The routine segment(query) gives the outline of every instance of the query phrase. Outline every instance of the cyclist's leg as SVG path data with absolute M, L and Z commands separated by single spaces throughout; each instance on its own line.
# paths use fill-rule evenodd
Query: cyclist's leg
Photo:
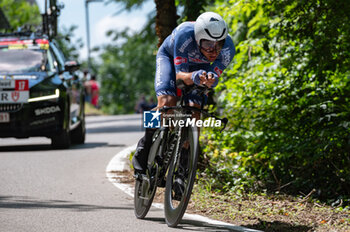
M 158 98 L 157 99 L 158 103 L 156 108 L 160 108 L 164 106 L 176 106 L 177 99 L 176 96 L 166 95 L 160 95 L 156 97 Z
M 145 174 L 147 167 L 148 154 L 151 146 L 152 144 L 152 138 L 155 131 L 155 129 L 151 128 L 146 128 L 145 133 L 145 134 L 139 141 L 134 155 L 132 161 L 135 172 L 136 175 L 136 173 Z
M 155 81 L 155 89 L 157 97 L 158 102 L 157 106 L 154 110 L 158 109 L 164 106 L 176 106 L 176 96 L 175 77 L 175 73 L 174 66 L 172 58 L 166 56 L 160 51 L 157 55 L 157 61 Z M 155 129 L 147 128 L 144 135 L 138 143 L 136 151 L 133 158 L 133 163 L 134 169 L 136 173 L 145 173 L 147 167 L 147 163 L 149 151 L 152 145 L 152 139 Z

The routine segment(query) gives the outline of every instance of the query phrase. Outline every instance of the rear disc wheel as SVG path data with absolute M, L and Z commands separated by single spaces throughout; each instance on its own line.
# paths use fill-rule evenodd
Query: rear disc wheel
M 155 193 L 157 188 L 158 172 L 158 168 L 155 168 L 154 173 L 155 175 L 149 179 L 148 176 L 144 175 L 140 175 L 136 178 L 135 182 L 134 199 L 134 211 L 136 218 L 141 219 L 143 219 L 147 214 L 152 204 Z

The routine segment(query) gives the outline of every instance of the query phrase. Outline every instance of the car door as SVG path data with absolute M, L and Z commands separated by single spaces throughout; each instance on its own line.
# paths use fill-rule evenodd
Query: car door
M 59 75 L 62 81 L 67 90 L 67 94 L 69 98 L 70 107 L 70 124 L 71 128 L 75 124 L 79 122 L 79 118 L 80 106 L 79 102 L 77 102 L 76 94 L 76 89 L 74 86 L 74 76 L 67 70 L 65 70 L 65 58 L 62 53 L 56 46 L 53 42 L 50 47 L 52 50 L 57 61 L 57 65 L 59 70 Z

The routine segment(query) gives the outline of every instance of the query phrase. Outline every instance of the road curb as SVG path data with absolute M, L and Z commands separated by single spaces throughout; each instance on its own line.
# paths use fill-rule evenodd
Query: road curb
M 128 155 L 133 151 L 136 149 L 136 144 L 133 145 L 124 149 L 115 155 L 108 164 L 106 168 L 106 175 L 109 181 L 115 186 L 126 193 L 127 194 L 132 197 L 134 197 L 133 188 L 134 187 L 128 184 L 120 183 L 116 181 L 116 177 L 120 177 L 123 175 L 119 175 L 115 172 L 121 172 L 126 170 L 129 168 L 126 163 L 126 159 L 128 159 Z
M 106 175 L 109 181 L 115 186 L 130 196 L 134 198 L 134 193 L 133 186 L 129 184 L 124 184 L 117 181 L 116 177 L 120 177 L 123 175 L 119 175 L 115 172 L 122 172 L 129 169 L 129 166 L 127 165 L 128 155 L 137 148 L 136 147 L 136 144 L 126 148 L 115 155 L 111 160 L 107 166 L 106 171 Z M 199 215 L 185 213 L 183 218 L 187 219 L 199 221 L 214 225 L 219 226 L 223 228 L 235 231 L 244 232 L 261 232 L 263 231 L 251 229 L 236 225 L 215 220 Z M 159 203 L 153 203 L 152 206 L 162 209 L 164 208 L 163 204 Z

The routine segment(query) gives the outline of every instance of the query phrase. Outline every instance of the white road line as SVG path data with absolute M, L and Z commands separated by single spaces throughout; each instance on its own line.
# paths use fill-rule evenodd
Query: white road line
M 122 177 L 115 172 L 121 172 L 129 169 L 126 161 L 129 159 L 129 154 L 136 149 L 136 143 L 135 145 L 128 147 L 115 155 L 109 163 L 106 169 L 106 175 L 109 181 L 115 186 L 123 191 L 130 196 L 134 198 L 134 189 L 133 185 L 126 184 L 120 183 L 117 181 L 116 177 Z M 184 218 L 188 219 L 193 220 L 204 222 L 209 224 L 221 226 L 231 230 L 242 232 L 261 232 L 260 230 L 256 230 L 243 227 L 211 219 L 200 215 L 190 214 L 185 213 Z M 164 205 L 160 203 L 153 203 L 152 206 L 163 209 Z
M 133 188 L 133 186 L 131 185 L 120 183 L 116 181 L 116 177 L 120 177 L 121 176 L 114 172 L 121 172 L 128 169 L 126 159 L 128 159 L 128 155 L 133 151 L 136 149 L 136 143 L 135 145 L 128 147 L 115 155 L 112 159 L 107 166 L 106 171 L 106 175 L 109 181 L 113 183 L 116 187 L 120 189 L 132 197 L 134 197 Z

